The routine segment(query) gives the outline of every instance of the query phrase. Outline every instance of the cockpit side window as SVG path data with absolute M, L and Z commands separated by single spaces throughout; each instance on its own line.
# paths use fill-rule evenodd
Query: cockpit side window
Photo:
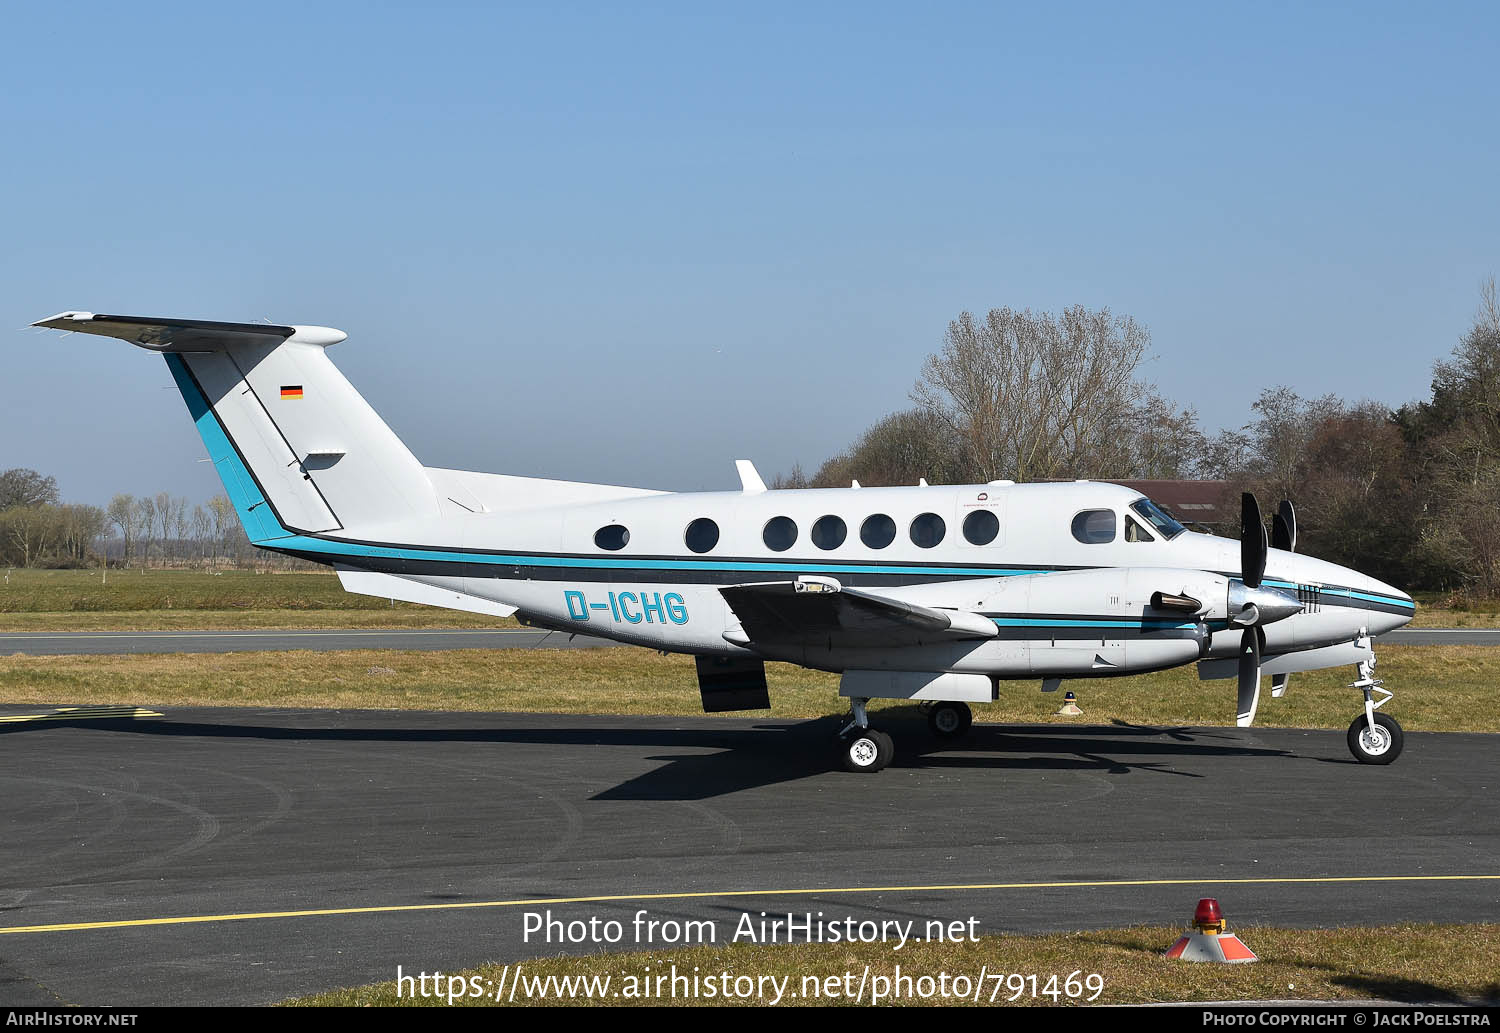
M 1126 519 L 1126 530 L 1125 537 L 1127 542 L 1154 542 L 1155 538 L 1148 532 L 1131 516 L 1127 514 Z
M 1184 526 L 1149 499 L 1143 498 L 1132 504 L 1131 509 L 1137 513 L 1165 539 L 1172 540 L 1185 530 Z
M 1071 528 L 1073 537 L 1080 542 L 1087 544 L 1101 544 L 1115 541 L 1117 526 L 1117 516 L 1113 510 L 1106 509 L 1082 510 L 1073 517 Z

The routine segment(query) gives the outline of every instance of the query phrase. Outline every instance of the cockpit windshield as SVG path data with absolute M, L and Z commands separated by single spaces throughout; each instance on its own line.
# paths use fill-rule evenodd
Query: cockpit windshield
M 1170 540 L 1184 532 L 1184 526 L 1164 511 L 1149 499 L 1143 497 L 1132 505 L 1131 509 L 1137 513 L 1157 530 L 1165 539 Z

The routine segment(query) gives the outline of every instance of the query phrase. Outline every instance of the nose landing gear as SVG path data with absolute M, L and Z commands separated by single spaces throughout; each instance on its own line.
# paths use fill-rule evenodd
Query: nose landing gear
M 1383 688 L 1381 680 L 1372 678 L 1374 658 L 1358 663 L 1358 680 L 1350 686 L 1361 690 L 1364 698 L 1365 712 L 1354 719 L 1347 732 L 1347 744 L 1352 754 L 1359 763 L 1380 765 L 1391 764 L 1400 754 L 1404 745 L 1404 736 L 1400 724 L 1390 715 L 1376 712 L 1378 708 L 1394 697 L 1392 692 Z M 1374 697 L 1377 692 L 1381 698 L 1377 701 Z

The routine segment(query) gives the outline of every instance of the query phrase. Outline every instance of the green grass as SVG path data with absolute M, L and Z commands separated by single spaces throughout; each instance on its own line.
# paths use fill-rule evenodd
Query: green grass
M 821 980 L 853 973 L 851 984 L 857 987 L 867 965 L 872 977 L 893 977 L 898 963 L 904 975 L 1006 973 L 1037 976 L 1042 989 L 1053 974 L 1060 986 L 1076 971 L 1080 980 L 1097 973 L 1104 980 L 1097 1004 L 1253 1000 L 1389 1000 L 1411 1002 L 1500 1003 L 1500 925 L 1404 925 L 1383 927 L 1310 930 L 1259 928 L 1232 929 L 1261 957 L 1256 964 L 1218 965 L 1169 961 L 1160 956 L 1182 931 L 1173 927 L 1144 927 L 1038 936 L 982 936 L 978 942 L 909 944 L 897 953 L 887 944 L 718 945 L 683 949 L 527 961 L 520 964 L 526 977 L 608 975 L 617 991 L 625 975 L 641 977 L 676 971 L 784 978 L 791 994 L 781 1004 L 855 1003 L 801 996 L 805 976 Z M 305 997 L 286 1003 L 299 1006 L 447 1006 L 441 998 L 398 998 L 394 981 Z M 606 996 L 606 1000 L 528 1000 L 519 992 L 513 1004 L 768 1004 L 770 1000 L 639 1000 Z M 500 984 L 503 966 L 496 964 L 456 974 Z M 1045 996 L 1032 998 L 1028 982 L 1017 1005 L 1071 1003 Z M 975 1003 L 954 1001 L 904 999 L 894 1004 Z M 1018 984 L 1014 983 L 994 1001 L 1005 1004 Z M 479 1006 L 490 1002 L 465 998 L 454 1003 Z M 981 995 L 985 1005 L 994 984 L 987 981 Z
M 386 603 L 382 608 L 351 610 L 198 610 L 192 609 L 76 612 L 68 613 L 0 613 L 0 633 L 207 631 L 234 630 L 348 630 L 381 629 L 397 630 L 519 628 L 517 620 L 424 606 Z
M 230 570 L 221 572 L 164 570 L 59 571 L 12 570 L 0 576 L 0 632 L 88 630 L 98 631 L 203 630 L 267 628 L 378 627 L 422 628 L 518 626 L 513 620 L 435 608 L 345 592 L 333 571 L 270 573 Z
M 576 651 L 510 650 L 295 652 L 266 653 L 0 657 L 0 702 L 46 705 L 117 704 L 147 706 L 260 706 L 681 715 L 702 715 L 692 659 L 631 648 Z M 1078 692 L 1083 717 L 1055 717 L 1062 693 L 1041 694 L 1038 681 L 1002 683 L 1001 700 L 974 708 L 979 721 L 1214 726 L 1233 724 L 1235 684 L 1232 680 L 1199 682 L 1192 667 L 1136 677 L 1072 681 L 1063 686 Z M 1388 708 L 1408 730 L 1500 732 L 1500 649 L 1458 646 L 1392 646 L 1381 649 L 1378 672 L 1398 694 Z M 1258 725 L 1344 729 L 1360 709 L 1348 669 L 1293 674 L 1289 694 L 1278 701 L 1263 693 Z M 847 705 L 837 695 L 838 676 L 772 663 L 767 666 L 773 717 L 806 718 L 843 713 Z
M 114 612 L 152 610 L 364 610 L 390 607 L 389 601 L 344 593 L 336 576 L 330 572 L 260 573 L 242 571 L 112 570 L 106 573 L 99 570 L 10 570 L 0 585 L 0 613 L 69 613 L 105 611 Z

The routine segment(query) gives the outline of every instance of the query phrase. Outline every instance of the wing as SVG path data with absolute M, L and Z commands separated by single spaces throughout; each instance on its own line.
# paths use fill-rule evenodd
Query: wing
M 876 592 L 847 588 L 830 578 L 802 578 L 795 581 L 748 584 L 724 587 L 719 590 L 741 623 L 746 644 L 786 645 L 817 644 L 838 647 L 896 647 L 928 644 L 959 639 L 994 638 L 999 631 L 994 621 L 973 612 L 922 606 Z

